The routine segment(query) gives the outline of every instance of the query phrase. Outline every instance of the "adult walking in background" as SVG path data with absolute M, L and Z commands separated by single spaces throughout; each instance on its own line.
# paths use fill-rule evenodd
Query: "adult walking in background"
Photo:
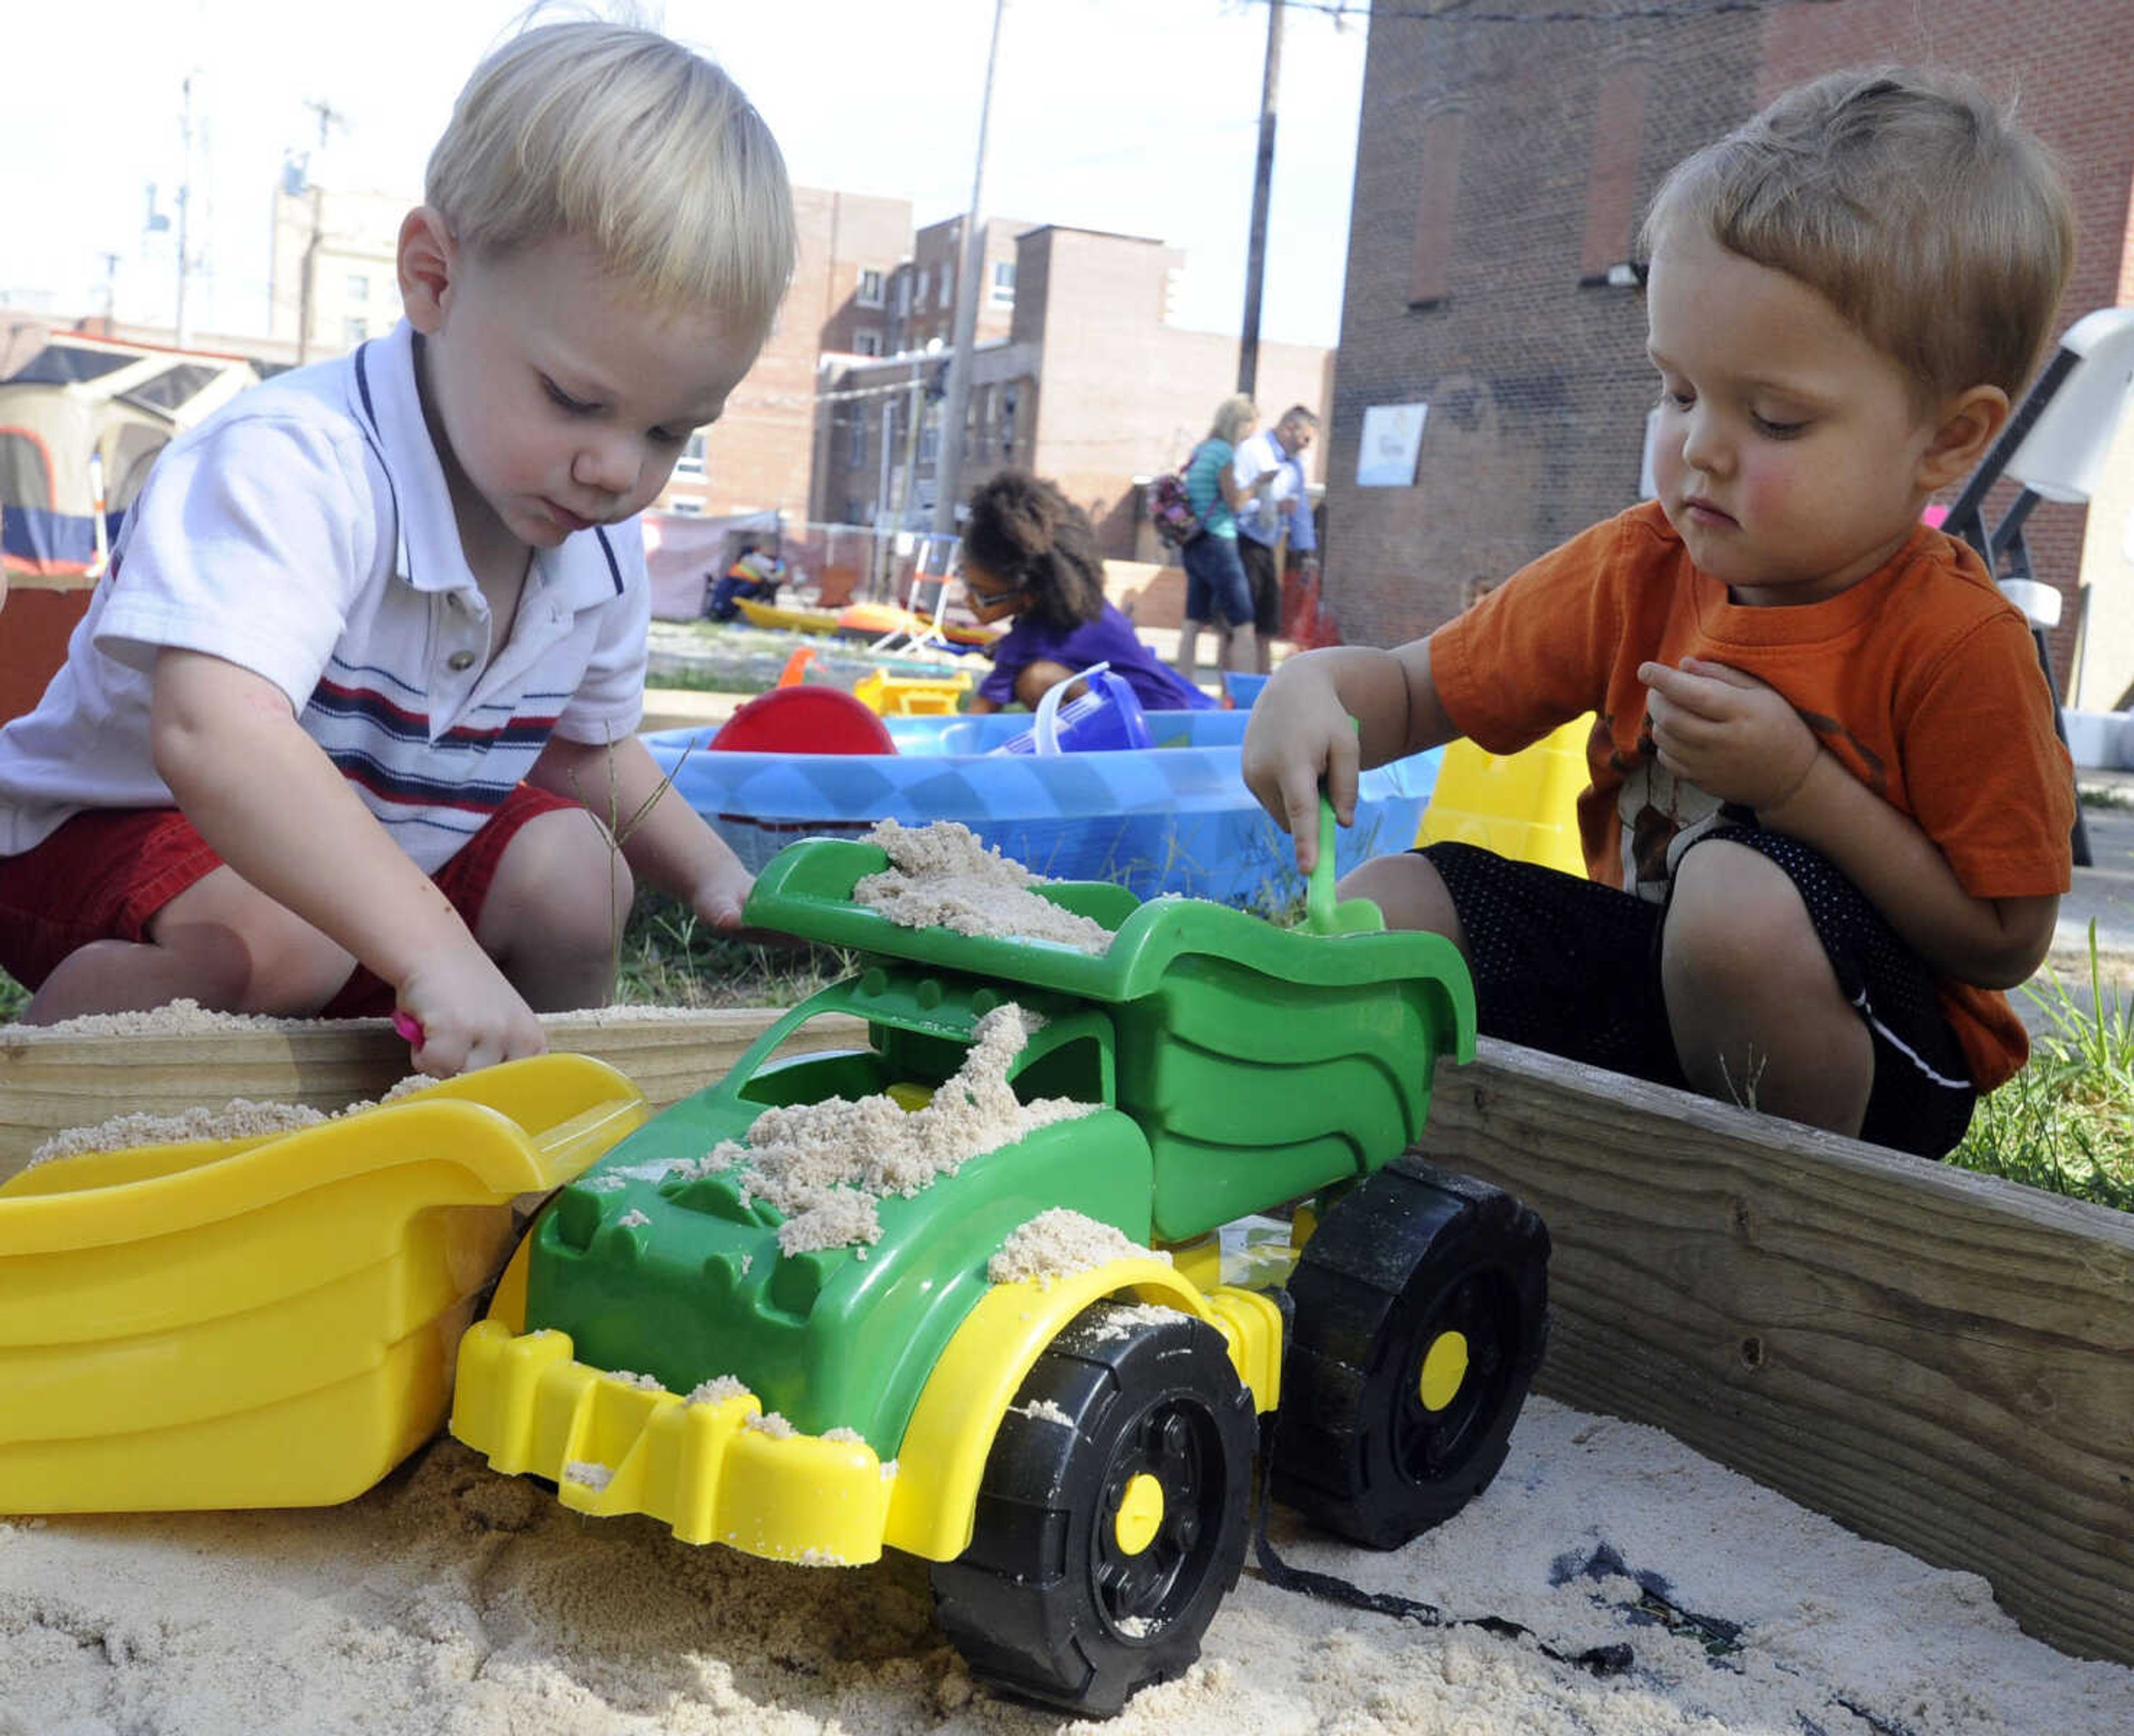
M 1258 425 L 1258 408 L 1250 397 L 1238 393 L 1225 398 L 1218 405 L 1208 434 L 1189 460 L 1184 473 L 1189 503 L 1204 531 L 1180 550 L 1187 583 L 1176 668 L 1189 683 L 1197 683 L 1197 650 L 1200 631 L 1211 622 L 1223 637 L 1219 665 L 1238 673 L 1251 672 L 1256 666 L 1254 620 L 1249 585 L 1238 552 L 1237 513 L 1251 498 L 1236 483 L 1232 467 L 1238 446 L 1253 432 Z
M 1312 441 L 1319 418 L 1306 406 L 1291 406 L 1274 427 L 1253 435 L 1238 445 L 1232 466 L 1234 481 L 1249 498 L 1238 514 L 1238 551 L 1248 581 L 1253 605 L 1257 670 L 1264 674 L 1271 670 L 1271 647 L 1282 624 L 1282 581 L 1287 557 L 1295 557 L 1307 579 L 1317 571 L 1317 542 L 1300 458 Z

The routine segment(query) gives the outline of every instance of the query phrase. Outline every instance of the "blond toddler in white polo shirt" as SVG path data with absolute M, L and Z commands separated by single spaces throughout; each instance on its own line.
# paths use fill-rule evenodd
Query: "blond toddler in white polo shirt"
M 658 798 L 613 852 L 610 825 L 638 813 L 661 783 L 635 731 L 641 709 L 648 595 L 636 517 L 659 494 L 693 430 L 715 420 L 760 350 L 793 267 L 791 195 L 778 147 L 759 116 L 719 69 L 658 34 L 595 22 L 528 30 L 487 59 L 463 91 L 398 241 L 403 326 L 351 355 L 258 387 L 167 451 L 129 518 L 107 576 L 39 710 L 0 731 L 0 963 L 34 990 L 26 1020 L 154 1006 L 186 996 L 210 1008 L 283 1015 L 405 1012 L 423 1029 L 416 1063 L 438 1075 L 541 1050 L 538 1010 L 604 1003 L 635 875 L 674 893 L 715 928 L 736 928 L 750 878 L 731 851 L 678 797 Z

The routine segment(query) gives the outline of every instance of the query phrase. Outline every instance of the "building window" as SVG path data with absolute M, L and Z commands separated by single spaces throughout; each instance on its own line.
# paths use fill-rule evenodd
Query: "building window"
M 855 470 L 864 468 L 867 463 L 867 432 L 864 413 L 855 416 L 850 427 L 847 445 L 847 467 Z
M 900 316 L 909 313 L 911 301 L 911 282 L 909 270 L 900 270 L 896 277 L 895 308 Z
M 702 476 L 706 470 L 706 436 L 701 429 L 691 434 L 676 462 L 674 474 L 682 476 Z
M 918 458 L 921 462 L 931 462 L 938 457 L 940 438 L 939 415 L 937 411 L 930 411 L 920 429 Z
M 1642 62 L 1620 65 L 1604 75 L 1598 95 L 1581 270 L 1581 278 L 1605 281 L 1609 266 L 1629 260 L 1635 210 L 1635 193 L 1646 98 L 1648 69 Z
M 861 306 L 879 308 L 883 305 L 883 276 L 879 270 L 862 268 L 860 272 L 857 299 Z
M 669 503 L 668 510 L 676 516 L 700 517 L 704 515 L 705 504 L 702 499 L 690 496 L 681 496 L 672 499 Z
M 865 356 L 877 356 L 882 354 L 882 338 L 881 331 L 877 328 L 867 327 L 855 330 L 852 343 L 852 353 Z
M 344 347 L 352 349 L 367 340 L 369 334 L 369 321 L 363 318 L 350 317 L 344 319 L 342 337 Z
M 1428 305 L 1441 300 L 1446 295 L 1457 194 L 1459 161 L 1464 115 L 1455 110 L 1431 118 L 1423 130 L 1421 190 L 1417 203 L 1412 271 L 1408 297 L 1409 306 Z
M 939 285 L 939 306 L 943 309 L 949 309 L 953 302 L 954 290 L 954 270 L 945 263 L 941 271 Z
M 921 268 L 917 273 L 915 301 L 917 306 L 923 308 L 927 298 L 930 285 L 930 268 Z
M 352 273 L 347 276 L 345 285 L 345 297 L 347 300 L 356 302 L 367 302 L 369 297 L 369 278 L 366 274 Z
M 1014 261 L 999 261 L 992 263 L 989 297 L 990 305 L 995 307 L 1011 307 L 1014 302 L 1016 265 Z

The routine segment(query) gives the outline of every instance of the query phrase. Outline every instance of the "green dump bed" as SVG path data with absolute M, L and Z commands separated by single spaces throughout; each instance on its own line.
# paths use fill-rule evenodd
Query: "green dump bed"
M 1170 897 L 1143 901 L 1107 882 L 1053 882 L 1033 889 L 1059 907 L 1097 921 L 1114 937 L 1101 956 L 1042 941 L 900 927 L 851 896 L 857 881 L 890 866 L 881 847 L 855 841 L 816 840 L 788 847 L 763 870 L 748 902 L 750 923 L 1002 986 L 1025 984 L 1104 1007 L 1117 1029 L 1117 1105 L 1141 1125 L 1155 1158 L 1155 1233 L 1174 1241 L 1378 1167 L 1420 1137 L 1438 1057 L 1472 1058 L 1475 1028 L 1471 984 L 1456 948 L 1437 935 L 1383 932 L 1322 935 L 1282 929 L 1260 918 L 1214 903 Z

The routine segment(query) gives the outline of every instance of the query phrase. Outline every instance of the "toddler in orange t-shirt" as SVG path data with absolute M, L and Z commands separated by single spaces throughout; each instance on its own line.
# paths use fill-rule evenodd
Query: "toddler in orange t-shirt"
M 2046 152 L 1968 80 L 1883 69 L 1835 74 L 1804 84 L 1672 171 L 1645 220 L 1649 351 L 1662 385 L 1653 468 L 1658 495 L 1548 553 L 1430 637 L 1391 650 L 1339 647 L 1292 658 L 1260 697 L 1244 743 L 1245 780 L 1311 861 L 1320 780 L 1342 815 L 1353 813 L 1358 769 L 1467 735 L 1494 753 L 1513 753 L 1584 711 L 1596 714 L 1580 812 L 1586 880 L 1450 843 L 1364 864 L 1340 888 L 1378 902 L 1391 924 L 1446 933 L 1469 960 L 1485 1033 L 1925 1155 L 1942 1156 L 1961 1138 L 1976 1099 L 2021 1066 L 2027 1043 L 2002 994 L 2040 962 L 2069 876 L 2074 784 L 2025 624 L 1972 551 L 1920 521 L 1928 497 L 1971 472 L 1997 436 L 2050 331 L 2073 250 L 2071 202 Z

